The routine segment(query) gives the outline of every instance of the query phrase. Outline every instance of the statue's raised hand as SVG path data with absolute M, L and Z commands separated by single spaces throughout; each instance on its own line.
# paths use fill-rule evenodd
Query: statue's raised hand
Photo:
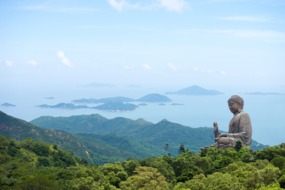
M 219 123 L 215 122 L 213 124 L 214 129 L 214 133 L 217 133 L 218 131 L 218 124 Z
M 213 123 L 214 130 L 213 130 L 215 138 L 217 138 L 219 135 L 218 127 L 218 123 L 216 122 Z

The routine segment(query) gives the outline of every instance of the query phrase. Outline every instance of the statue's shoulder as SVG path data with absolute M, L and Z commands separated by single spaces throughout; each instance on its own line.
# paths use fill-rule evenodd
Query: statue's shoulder
M 247 112 L 243 111 L 242 110 L 239 114 L 242 116 L 243 115 L 249 115 Z
M 237 116 L 237 118 L 249 118 L 249 114 L 247 112 L 241 111 Z
M 243 121 L 246 122 L 250 122 L 251 119 L 250 118 L 249 114 L 246 112 L 242 112 L 244 111 L 240 112 L 239 118 Z

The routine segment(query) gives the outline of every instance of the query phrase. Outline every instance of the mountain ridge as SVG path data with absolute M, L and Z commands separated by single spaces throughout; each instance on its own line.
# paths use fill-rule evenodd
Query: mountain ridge
M 199 151 L 202 147 L 210 145 L 214 143 L 214 137 L 213 133 L 212 128 L 202 127 L 198 128 L 194 128 L 176 123 L 171 122 L 165 119 L 155 124 L 144 120 L 139 120 L 141 123 L 137 123 L 138 120 L 134 120 L 126 118 L 121 117 L 110 119 L 104 120 L 101 124 L 89 122 L 92 118 L 92 115 L 84 115 L 85 120 L 80 118 L 80 116 L 76 117 L 80 121 L 74 122 L 78 124 L 68 125 L 72 129 L 68 132 L 75 133 L 86 133 L 86 128 L 79 123 L 85 123 L 86 126 L 89 126 L 88 133 L 104 135 L 111 134 L 115 134 L 121 136 L 128 137 L 139 140 L 158 147 L 162 147 L 166 144 L 171 145 L 170 150 L 172 154 L 176 154 L 177 149 L 182 143 L 186 147 L 193 151 Z M 57 117 L 51 117 L 49 121 L 45 121 L 43 122 L 39 119 L 32 120 L 31 122 L 37 125 L 46 128 L 56 126 L 52 123 L 56 123 L 59 118 Z M 252 148 L 255 149 L 259 149 L 257 141 L 253 141 Z M 69 121 L 69 118 L 65 116 L 65 120 Z M 65 127 L 62 124 L 61 127 Z

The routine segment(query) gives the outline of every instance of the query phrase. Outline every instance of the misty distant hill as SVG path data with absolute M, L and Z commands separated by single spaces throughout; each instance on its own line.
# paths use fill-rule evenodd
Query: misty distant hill
M 209 90 L 196 85 L 195 85 L 185 88 L 179 90 L 174 92 L 167 92 L 167 94 L 185 95 L 219 95 L 224 93 L 214 90 Z
M 16 105 L 9 103 L 4 103 L 2 104 L 1 105 L 1 106 L 6 107 L 16 107 Z

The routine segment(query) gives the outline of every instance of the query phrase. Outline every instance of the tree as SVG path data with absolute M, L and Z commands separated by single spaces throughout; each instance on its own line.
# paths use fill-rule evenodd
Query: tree
M 282 175 L 278 180 L 279 183 L 281 188 L 285 188 L 285 175 Z
M 274 157 L 271 161 L 271 165 L 272 163 L 276 168 L 277 166 L 280 170 L 284 170 L 282 169 L 285 168 L 285 157 L 279 156 Z
M 53 180 L 51 179 L 46 175 L 38 174 L 40 175 L 30 177 L 21 182 L 19 185 L 17 185 L 15 189 L 35 190 L 52 190 L 57 189 L 59 190 L 64 188 L 58 184 Z
M 110 163 L 102 166 L 101 170 L 104 174 L 112 186 L 119 187 L 119 185 L 121 181 L 125 181 L 128 177 L 128 175 L 126 171 L 124 170 L 123 166 L 119 163 Z
M 148 189 L 155 190 L 169 190 L 169 186 L 167 182 L 166 181 L 165 177 L 160 174 L 157 169 L 150 167 L 146 167 L 141 166 L 137 167 L 134 173 L 136 174 L 130 177 L 125 181 L 121 182 L 120 185 L 121 189 L 128 190 L 136 190 L 138 189 L 143 190 L 150 190 Z

